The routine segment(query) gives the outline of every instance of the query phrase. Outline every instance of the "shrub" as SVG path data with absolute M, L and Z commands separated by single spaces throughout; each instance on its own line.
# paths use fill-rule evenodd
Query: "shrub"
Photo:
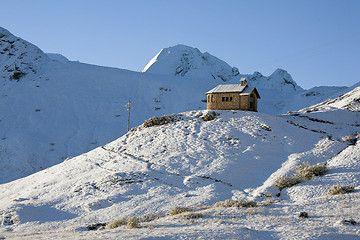
M 106 224 L 105 228 L 108 229 L 113 229 L 121 226 L 129 224 L 128 223 L 128 222 L 127 218 L 123 217 Z
M 278 187 L 281 190 L 285 188 L 288 188 L 293 186 L 304 181 L 304 179 L 296 175 L 292 175 L 294 176 L 285 176 L 277 178 L 274 182 L 274 186 Z
M 285 188 L 291 187 L 306 180 L 309 180 L 317 176 L 321 176 L 325 174 L 328 170 L 327 169 L 326 164 L 320 163 L 316 163 L 318 164 L 311 165 L 307 162 L 304 162 L 304 163 L 296 168 L 296 173 L 292 176 L 285 176 L 277 178 L 274 182 L 274 186 L 278 187 L 281 190 Z
M 148 222 L 156 220 L 163 216 L 164 215 L 158 214 L 148 213 L 150 214 L 147 214 L 141 217 L 141 222 Z
M 215 203 L 215 207 L 243 207 L 247 208 L 252 207 L 256 207 L 256 202 L 252 200 L 248 200 L 250 201 L 240 199 L 238 200 L 226 199 L 228 200 L 222 201 Z
M 326 171 L 327 173 L 327 168 L 325 164 L 321 163 L 318 163 L 314 165 L 310 165 L 308 162 L 304 162 L 303 165 L 298 166 L 296 169 L 296 175 L 299 177 L 304 179 L 305 180 L 309 180 L 317 176 L 320 176 L 325 175 Z
M 204 217 L 203 216 L 203 214 L 199 213 L 197 213 L 189 212 L 185 214 L 181 217 L 188 220 L 192 219 L 196 219 Z
M 213 112 L 208 112 L 204 113 L 201 117 L 204 121 L 209 121 L 214 120 L 217 114 L 216 113 L 216 112 L 211 111 Z
M 176 206 L 170 209 L 170 215 L 175 215 L 185 212 L 190 212 L 191 209 L 187 207 L 180 207 Z
M 139 223 L 139 221 L 140 223 L 139 218 L 135 217 L 129 217 L 128 220 L 128 225 L 131 229 L 135 228 L 139 228 L 140 227 Z
M 350 144 L 355 144 L 356 142 L 356 137 L 355 139 L 351 136 L 346 136 L 341 139 L 343 140 L 341 141 L 346 142 Z
M 170 122 L 170 118 L 167 116 L 165 115 L 161 117 L 152 117 L 151 119 L 145 120 L 144 124 L 142 125 L 145 127 L 151 127 L 157 125 L 162 125 L 166 124 Z
M 118 228 L 118 227 L 127 225 L 131 228 L 138 228 L 139 226 L 140 221 L 138 217 L 131 217 L 125 218 L 127 217 L 123 217 L 106 224 L 105 228 L 107 229 L 111 229 Z
M 346 186 L 343 186 L 335 185 L 331 187 L 328 192 L 331 195 L 335 195 L 349 193 L 356 191 L 355 190 L 353 186 L 344 185 Z

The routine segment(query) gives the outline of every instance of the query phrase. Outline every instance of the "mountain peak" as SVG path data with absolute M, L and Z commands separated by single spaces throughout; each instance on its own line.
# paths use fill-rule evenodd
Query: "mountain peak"
M 187 77 L 193 77 L 207 79 L 212 79 L 224 81 L 229 81 L 234 76 L 238 75 L 240 71 L 236 68 L 233 68 L 225 62 L 206 52 L 202 53 L 199 49 L 180 44 L 175 46 L 162 49 L 145 67 L 143 71 L 144 72 L 168 75 Z
M 299 86 L 298 86 L 289 73 L 285 70 L 278 68 L 268 77 L 264 76 L 259 72 L 254 72 L 254 74 L 240 74 L 238 67 L 232 67 L 222 60 L 214 56 L 207 52 L 202 53 L 199 49 L 180 44 L 175 46 L 162 49 L 156 56 L 149 61 L 142 72 L 143 72 L 174 76 L 185 77 L 200 79 L 219 80 L 218 82 L 237 83 L 241 77 L 248 77 L 249 85 L 260 88 L 271 89 L 279 91 L 290 91 L 290 92 L 304 90 Z
M 33 75 L 38 72 L 41 68 L 43 62 L 49 59 L 39 48 L 32 44 L 22 39 L 15 36 L 5 29 L 0 27 L 0 71 L 4 73 L 2 78 L 19 81 L 22 78 L 28 75 Z
M 269 76 L 268 81 L 273 81 L 274 84 L 280 84 L 285 86 L 289 86 L 295 90 L 302 90 L 302 88 L 296 84 L 296 83 L 292 78 L 291 76 L 286 70 L 278 68 Z

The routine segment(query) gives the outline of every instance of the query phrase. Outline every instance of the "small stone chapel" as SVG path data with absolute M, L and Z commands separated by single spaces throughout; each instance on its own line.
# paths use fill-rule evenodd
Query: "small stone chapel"
M 255 87 L 248 87 L 246 78 L 241 78 L 241 84 L 233 84 L 219 85 L 206 93 L 207 97 L 207 110 L 234 110 L 253 111 L 257 111 L 257 101 L 260 97 L 259 93 Z

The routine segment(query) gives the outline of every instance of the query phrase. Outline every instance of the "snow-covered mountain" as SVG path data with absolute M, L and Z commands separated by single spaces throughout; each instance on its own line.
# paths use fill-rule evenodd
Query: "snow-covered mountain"
M 213 79 L 225 82 L 238 82 L 241 77 L 247 77 L 249 85 L 258 87 L 259 88 L 273 89 L 281 91 L 285 91 L 289 90 L 298 91 L 302 90 L 285 70 L 277 69 L 273 74 L 268 77 L 263 76 L 260 72 L 256 72 L 253 74 L 241 74 L 237 67 L 231 67 L 225 62 L 206 52 L 202 54 L 197 48 L 193 48 L 185 45 L 175 45 L 177 46 L 162 49 L 154 58 L 150 60 L 143 70 L 144 72 L 184 77 L 185 76 L 194 78 Z
M 256 86 L 260 92 L 259 112 L 274 114 L 284 113 L 290 110 L 297 110 L 325 100 L 330 96 L 345 88 L 318 89 L 305 91 L 298 87 L 289 74 L 282 70 L 276 70 L 270 77 L 265 77 L 258 73 L 251 75 L 240 74 L 224 62 L 208 54 L 204 54 L 182 45 L 176 47 L 170 52 L 176 52 L 188 67 L 183 77 L 163 74 L 150 73 L 156 64 L 149 64 L 145 73 L 98 66 L 69 61 L 60 55 L 46 54 L 35 46 L 13 35 L 5 29 L 0 28 L 0 78 L 2 86 L 0 90 L 0 184 L 23 177 L 61 162 L 66 158 L 73 157 L 110 142 L 127 132 L 127 112 L 125 106 L 131 99 L 133 103 L 131 111 L 130 128 L 139 125 L 150 117 L 206 108 L 205 93 L 217 85 L 224 82 L 217 77 L 213 78 L 206 70 L 216 76 L 221 75 L 229 83 L 238 83 L 241 76 L 248 76 L 249 84 Z M 154 61 L 161 67 L 160 53 Z M 181 49 L 187 49 L 189 55 L 185 58 Z M 172 57 L 171 53 L 163 57 Z
M 46 53 L 46 54 L 50 59 L 64 63 L 66 63 L 70 61 L 64 56 L 60 54 L 54 53 Z
M 33 77 L 40 73 L 42 69 L 48 60 L 48 58 L 39 48 L 28 42 L 11 34 L 10 32 L 5 29 L 0 27 L 0 66 L 1 78 L 6 80 L 10 79 L 11 80 L 20 81 L 24 76 Z
M 225 62 L 206 52 L 202 54 L 197 48 L 193 48 L 185 45 L 175 45 L 177 46 L 162 49 L 154 58 L 150 60 L 143 70 L 143 72 L 179 76 L 183 76 L 197 78 L 208 78 L 223 81 L 225 82 L 230 80 L 239 75 L 239 71 L 236 67 L 231 67 Z
M 360 144 L 350 145 L 342 140 L 345 136 L 355 137 L 360 130 L 357 112 L 344 109 L 332 111 L 304 113 L 276 116 L 262 113 L 235 111 L 191 111 L 151 120 L 112 142 L 82 155 L 22 179 L 1 185 L 0 209 L 8 231 L 2 233 L 6 237 L 29 237 L 35 230 L 42 237 L 64 238 L 81 236 L 85 238 L 126 238 L 135 239 L 144 237 L 167 238 L 214 236 L 221 238 L 235 238 L 240 234 L 248 233 L 251 240 L 255 235 L 265 239 L 280 238 L 303 238 L 315 238 L 321 236 L 328 239 L 342 238 L 347 236 L 340 233 L 354 232 L 360 233 L 358 226 L 347 226 L 345 221 L 357 217 L 356 213 L 359 209 L 359 192 L 351 193 L 351 203 L 344 202 L 346 209 L 336 207 L 335 203 L 345 198 L 341 196 L 332 196 L 326 193 L 331 186 L 341 183 L 346 184 L 352 183 L 357 190 L 360 185 L 359 163 Z M 324 177 L 318 177 L 282 191 L 272 186 L 275 178 L 292 173 L 304 160 L 312 164 L 327 162 L 330 170 Z M 130 230 L 123 226 L 118 229 L 87 232 L 85 227 L 97 223 L 105 223 L 123 216 L 136 216 L 154 220 L 143 220 L 140 230 Z M 258 207 L 251 209 L 213 207 L 214 203 L 228 199 L 248 199 L 253 197 L 258 203 Z M 191 207 L 196 212 L 196 221 L 191 217 L 166 215 L 173 206 Z M 302 211 L 307 211 L 311 217 L 303 221 L 296 216 Z M 204 115 L 215 116 L 213 120 L 205 121 Z
M 344 94 L 334 99 L 329 99 L 325 101 L 320 103 L 301 110 L 301 112 L 323 111 L 328 111 L 332 109 L 344 109 L 354 111 L 360 111 L 360 87 L 357 87 L 351 91 Z
M 357 141 L 360 131 L 358 105 L 359 88 L 351 87 L 352 92 L 345 94 L 349 88 L 318 87 L 308 90 L 301 89 L 286 71 L 278 69 L 269 78 L 257 73 L 249 75 L 239 73 L 224 62 L 208 54 L 202 54 L 189 48 L 187 58 L 179 51 L 184 64 L 180 74 L 150 71 L 157 62 L 161 67 L 160 53 L 147 67 L 144 73 L 72 62 L 58 55 L 44 54 L 41 50 L 1 28 L 1 53 L 0 126 L 0 220 L 0 238 L 28 239 L 33 238 L 63 239 L 68 238 L 106 239 L 125 238 L 129 239 L 150 238 L 236 238 L 240 235 L 250 239 L 301 238 L 345 239 L 350 234 L 360 234 L 357 213 L 360 209 L 359 186 L 360 181 L 359 168 L 360 145 Z M 204 92 L 225 81 L 219 75 L 225 78 L 226 83 L 237 83 L 242 75 L 247 77 L 250 85 L 258 87 L 260 93 L 259 112 L 221 111 L 205 111 Z M 327 174 L 283 190 L 274 187 L 274 181 L 279 177 L 292 175 L 297 167 L 306 160 L 311 164 L 326 163 L 329 169 Z M 84 231 L 89 224 L 109 222 L 121 216 L 142 216 L 141 228 L 133 231 L 126 228 L 91 232 Z M 231 198 L 256 201 L 258 207 L 249 209 L 216 207 L 212 204 Z M 355 192 L 345 196 L 330 196 L 328 189 L 336 184 L 353 185 Z M 189 206 L 193 215 L 167 216 L 173 206 Z M 127 113 L 124 105 L 132 99 L 131 120 L 132 130 L 127 133 Z M 330 96 L 338 97 L 340 93 L 345 95 L 299 111 L 295 111 L 326 100 Z M 297 218 L 300 211 L 307 211 L 311 217 L 305 219 Z M 144 119 L 167 114 L 163 118 Z M 203 56 L 211 60 L 205 64 Z M 292 111 L 287 115 L 276 114 Z
M 217 85 L 226 83 L 231 84 L 239 83 L 239 79 L 246 77 L 249 85 L 258 89 L 261 96 L 258 108 L 258 111 L 273 114 L 286 113 L 287 111 L 300 109 L 340 95 L 348 90 L 348 87 L 317 87 L 307 90 L 302 89 L 293 79 L 287 71 L 282 69 L 277 69 L 269 76 L 265 76 L 258 72 L 251 74 L 240 73 L 237 67 L 232 67 L 225 62 L 217 58 L 206 52 L 202 53 L 198 49 L 183 45 L 178 45 L 171 47 L 162 49 L 154 58 L 152 58 L 142 71 L 146 73 L 157 74 L 172 77 L 174 76 L 179 79 L 189 78 L 193 78 L 198 81 L 202 80 L 204 84 L 208 85 L 210 89 Z

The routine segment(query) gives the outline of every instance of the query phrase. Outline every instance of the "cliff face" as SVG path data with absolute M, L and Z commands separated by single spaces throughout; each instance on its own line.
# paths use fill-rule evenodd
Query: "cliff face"
M 40 72 L 43 66 L 49 59 L 39 48 L 28 42 L 11 34 L 10 32 L 5 29 L 0 27 L 0 63 L 1 77 L 5 80 L 12 80 L 19 81 L 25 77 L 29 78 L 33 77 Z

